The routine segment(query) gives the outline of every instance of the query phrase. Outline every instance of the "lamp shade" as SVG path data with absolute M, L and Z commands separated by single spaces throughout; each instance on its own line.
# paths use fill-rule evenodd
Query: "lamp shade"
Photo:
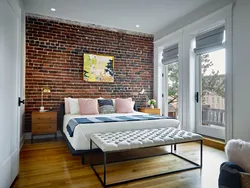
M 43 92 L 46 93 L 50 93 L 52 91 L 48 88 L 43 88 Z

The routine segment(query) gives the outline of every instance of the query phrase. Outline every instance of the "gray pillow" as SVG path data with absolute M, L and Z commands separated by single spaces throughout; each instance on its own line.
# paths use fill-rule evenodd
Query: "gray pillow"
M 100 114 L 104 114 L 115 113 L 115 109 L 113 104 L 113 100 L 111 99 L 99 99 L 98 102 L 99 108 L 99 112 Z

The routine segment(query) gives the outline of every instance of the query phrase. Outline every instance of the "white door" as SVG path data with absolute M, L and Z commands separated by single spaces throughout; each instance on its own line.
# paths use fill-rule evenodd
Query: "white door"
M 20 134 L 19 117 L 20 117 L 18 104 L 19 86 L 19 76 L 18 69 L 20 60 L 19 59 L 19 52 L 20 48 L 18 47 L 20 42 L 18 37 L 20 33 L 19 24 L 19 19 L 17 15 L 10 6 L 7 0 L 1 0 L 0 3 L 0 188 L 8 188 L 11 184 L 17 175 L 19 170 L 19 150 Z
M 204 54 L 197 55 L 196 66 L 196 91 L 195 95 L 196 101 L 196 132 L 204 135 L 220 139 L 225 139 L 225 128 L 226 124 L 225 119 L 225 85 L 225 49 L 214 50 Z

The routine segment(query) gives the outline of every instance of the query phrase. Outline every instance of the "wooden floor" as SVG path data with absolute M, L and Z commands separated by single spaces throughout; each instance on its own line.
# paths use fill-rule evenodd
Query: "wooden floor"
M 33 144 L 25 143 L 21 151 L 20 158 L 20 173 L 16 180 L 13 184 L 12 188 L 45 188 L 43 187 L 77 188 L 84 187 L 97 188 L 102 187 L 94 173 L 88 165 L 89 164 L 82 165 L 81 160 L 79 156 L 71 156 L 67 147 L 63 140 L 57 141 L 47 141 Z M 190 171 L 168 175 L 133 182 L 117 186 L 115 187 L 146 188 L 216 188 L 220 164 L 227 159 L 226 158 L 223 151 L 204 146 L 203 157 L 204 162 L 202 170 L 198 169 Z M 107 177 L 109 183 L 117 181 L 165 171 L 170 170 L 176 170 L 185 167 L 191 166 L 190 164 L 177 158 L 168 155 L 165 156 L 149 158 L 138 160 L 134 160 L 126 162 L 111 164 L 107 167 L 108 172 Z M 109 157 L 113 160 L 119 160 L 131 157 L 136 157 L 166 152 L 170 147 L 163 147 L 159 148 L 139 150 L 132 152 L 113 154 Z M 190 144 L 186 144 L 178 145 L 177 152 L 182 155 L 199 163 L 199 145 L 195 143 Z M 101 153 L 95 153 L 94 157 L 94 161 L 101 161 L 102 156 Z M 102 168 L 97 166 L 97 170 L 102 174 Z M 88 163 L 88 156 L 86 156 L 86 163 Z

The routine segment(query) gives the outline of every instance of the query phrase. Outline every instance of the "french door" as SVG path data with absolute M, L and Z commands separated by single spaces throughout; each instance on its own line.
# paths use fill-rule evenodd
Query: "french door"
M 220 50 L 215 50 L 208 53 L 204 53 L 197 56 L 196 63 L 196 91 L 195 95 L 196 107 L 196 132 L 204 135 L 220 139 L 225 139 L 225 128 L 226 124 L 225 121 L 225 49 L 218 49 Z

